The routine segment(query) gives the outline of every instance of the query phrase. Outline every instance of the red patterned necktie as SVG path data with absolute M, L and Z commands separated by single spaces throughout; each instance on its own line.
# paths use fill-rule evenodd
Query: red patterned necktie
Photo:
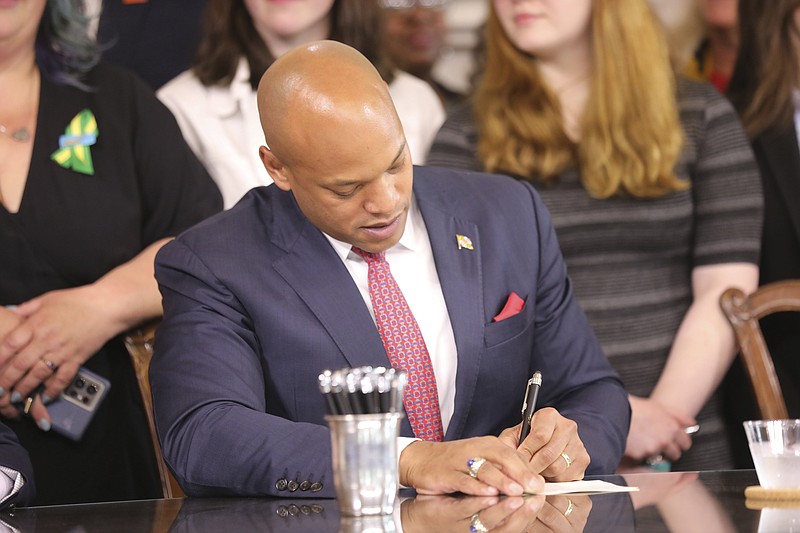
M 396 368 L 407 370 L 408 382 L 404 396 L 404 404 L 409 421 L 416 436 L 421 439 L 431 441 L 443 441 L 443 433 L 436 381 L 430 357 L 419 327 L 400 289 L 391 273 L 389 264 L 382 253 L 370 253 L 353 246 L 352 250 L 368 263 L 368 287 L 378 330 L 391 365 Z

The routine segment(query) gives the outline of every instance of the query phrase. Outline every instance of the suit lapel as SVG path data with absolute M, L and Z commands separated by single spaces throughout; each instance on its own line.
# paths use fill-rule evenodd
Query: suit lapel
M 795 207 L 800 197 L 800 151 L 795 127 L 793 123 L 792 126 L 779 132 L 766 132 L 758 141 L 771 173 L 774 177 L 781 194 L 782 199 L 786 204 L 787 211 L 790 217 L 795 236 L 800 243 L 800 211 Z
M 483 294 L 478 227 L 473 222 L 462 220 L 440 210 L 438 204 L 422 199 L 425 195 L 417 193 L 417 201 L 428 231 L 436 267 L 456 342 L 458 365 L 457 369 L 454 411 L 445 438 L 449 440 L 460 438 L 472 403 L 483 350 Z M 458 248 L 457 234 L 470 238 L 474 249 Z
M 287 251 L 286 255 L 273 263 L 273 267 L 303 300 L 329 334 L 352 367 L 379 364 L 390 366 L 380 337 L 365 304 L 349 273 L 324 236 L 299 211 L 290 194 L 278 193 L 273 203 L 274 219 L 270 225 L 274 230 L 273 243 Z M 421 200 L 417 194 L 418 204 L 427 228 L 436 266 L 455 337 L 458 361 L 454 412 L 446 434 L 446 440 L 458 439 L 462 434 L 473 399 L 483 350 L 483 292 L 480 255 L 480 242 L 477 225 L 441 211 L 437 203 Z M 464 235 L 472 241 L 474 250 L 458 249 L 456 235 Z M 410 426 L 405 418 L 402 433 L 410 435 Z
M 279 193 L 280 201 L 272 203 L 276 213 L 272 226 L 277 230 L 273 236 L 273 242 L 287 251 L 286 255 L 273 263 L 273 267 L 295 291 L 314 314 L 333 340 L 352 367 L 381 364 L 389 367 L 389 362 L 376 328 L 367 308 L 347 269 L 322 233 L 311 224 L 299 211 L 290 194 Z

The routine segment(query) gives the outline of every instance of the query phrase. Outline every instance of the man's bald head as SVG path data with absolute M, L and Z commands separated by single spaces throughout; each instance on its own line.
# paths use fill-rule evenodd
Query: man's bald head
M 260 147 L 259 156 L 278 188 L 292 193 L 299 208 L 314 226 L 329 236 L 371 252 L 380 252 L 396 244 L 403 234 L 412 196 L 413 167 L 403 130 L 386 85 L 370 62 L 351 47 L 332 41 L 319 41 L 290 51 L 277 60 L 265 73 L 259 85 L 258 102 L 261 121 L 268 146 Z
M 267 146 L 286 165 L 313 163 L 309 158 L 321 148 L 357 143 L 360 136 L 374 128 L 383 130 L 401 127 L 386 84 L 372 64 L 355 49 L 335 41 L 316 41 L 294 49 L 277 59 L 262 77 L 258 90 L 258 108 Z

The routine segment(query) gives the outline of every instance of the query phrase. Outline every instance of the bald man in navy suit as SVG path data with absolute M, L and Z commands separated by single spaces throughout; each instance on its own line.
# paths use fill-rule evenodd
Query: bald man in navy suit
M 384 82 L 365 58 L 345 45 L 323 40 L 290 51 L 271 66 L 260 83 L 258 98 L 265 141 L 259 156 L 276 183 L 252 190 L 236 207 L 193 228 L 163 248 L 156 259 L 156 275 L 163 295 L 164 319 L 158 331 L 150 373 L 156 421 L 166 460 L 187 494 L 195 496 L 228 494 L 316 497 L 333 495 L 330 440 L 316 378 L 322 369 L 390 365 L 368 290 L 368 266 L 354 248 L 384 254 L 423 336 L 435 376 L 444 441 L 417 440 L 407 419 L 401 427 L 400 482 L 422 493 L 517 494 L 541 489 L 544 480 L 564 481 L 614 471 L 624 450 L 630 412 L 626 393 L 602 352 L 572 292 L 549 216 L 532 186 L 508 178 L 412 166 L 403 131 Z M 521 406 L 527 380 L 536 369 L 545 377 L 530 435 L 519 445 Z M 470 472 L 469 459 L 486 458 L 479 470 Z

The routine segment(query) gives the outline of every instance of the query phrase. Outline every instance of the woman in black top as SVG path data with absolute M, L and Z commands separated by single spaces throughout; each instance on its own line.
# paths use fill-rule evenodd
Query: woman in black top
M 97 63 L 98 53 L 86 35 L 82 0 L 28 0 L 0 10 L 0 169 L 0 304 L 12 309 L 21 322 L 0 339 L 0 411 L 30 453 L 36 475 L 37 504 L 48 504 L 158 497 L 159 485 L 145 419 L 131 364 L 119 337 L 125 330 L 161 314 L 160 297 L 153 276 L 153 259 L 158 248 L 179 232 L 222 208 L 219 192 L 183 140 L 173 117 L 137 78 L 117 68 Z M 110 380 L 111 388 L 83 438 L 77 443 L 49 431 L 51 423 L 45 405 L 70 383 L 81 365 Z M 45 386 L 30 410 L 30 418 L 18 419 L 18 405 L 41 384 Z M 0 313 L 0 321 L 9 319 L 8 313 Z

